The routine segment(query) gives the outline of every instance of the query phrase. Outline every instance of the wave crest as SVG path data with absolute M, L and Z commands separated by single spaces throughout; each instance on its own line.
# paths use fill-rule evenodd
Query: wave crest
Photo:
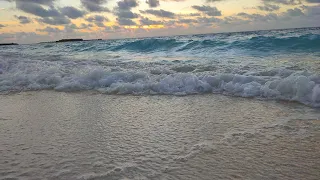
M 194 94 L 217 93 L 245 97 L 255 97 L 267 99 L 273 99 L 295 101 L 315 107 L 320 107 L 320 76 L 304 73 L 293 73 L 285 78 L 278 75 L 272 76 L 261 76 L 230 74 L 216 74 L 218 75 L 205 74 L 199 75 L 190 73 L 159 74 L 157 75 L 145 72 L 131 71 L 130 72 L 122 71 L 113 72 L 100 69 L 93 70 L 82 74 L 75 73 L 67 74 L 57 69 L 48 69 L 37 73 L 22 74 L 12 73 L 5 73 L 0 76 L 0 92 L 17 91 L 28 91 L 49 89 L 53 90 L 66 92 L 75 91 L 96 90 L 102 93 L 111 94 L 128 94 L 151 95 L 157 94 L 162 95 L 185 95 Z

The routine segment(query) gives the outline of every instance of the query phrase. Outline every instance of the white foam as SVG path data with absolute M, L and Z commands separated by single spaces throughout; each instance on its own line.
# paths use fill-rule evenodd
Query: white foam
M 274 69 L 263 72 L 253 72 L 242 75 L 236 74 L 214 74 L 214 72 L 204 72 L 200 73 L 190 72 L 184 73 L 174 72 L 164 66 L 159 69 L 154 68 L 149 71 L 142 69 L 127 71 L 120 68 L 112 68 L 112 70 L 83 62 L 78 63 L 72 62 L 63 62 L 61 63 L 41 61 L 29 62 L 19 61 L 15 62 L 3 61 L 0 66 L 0 92 L 17 91 L 42 90 L 47 89 L 66 92 L 73 91 L 95 90 L 102 93 L 113 94 L 156 94 L 181 95 L 211 93 L 219 93 L 244 97 L 256 97 L 268 99 L 272 99 L 296 101 L 315 107 L 320 107 L 320 76 L 305 72 L 301 72 L 285 69 Z

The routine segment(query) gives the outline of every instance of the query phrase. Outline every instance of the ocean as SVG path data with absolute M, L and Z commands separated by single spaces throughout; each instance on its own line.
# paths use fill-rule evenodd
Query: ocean
M 320 179 L 320 28 L 291 29 L 179 36 L 55 43 L 42 43 L 0 47 L 0 179 L 171 179 Z

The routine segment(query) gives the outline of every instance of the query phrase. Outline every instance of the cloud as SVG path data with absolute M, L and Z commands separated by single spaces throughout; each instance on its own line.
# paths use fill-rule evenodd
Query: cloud
M 52 25 L 62 25 L 71 23 L 71 21 L 67 18 L 63 16 L 61 17 L 50 17 L 38 18 L 37 20 L 38 22 Z
M 26 13 L 36 16 L 41 17 L 36 19 L 39 23 L 43 23 L 53 25 L 61 25 L 68 24 L 71 22 L 69 18 L 66 17 L 69 17 L 74 19 L 84 15 L 83 12 L 73 7 L 68 7 L 60 8 L 59 10 L 54 7 L 54 4 L 55 0 L 8 0 L 6 1 L 15 2 L 16 4 L 16 8 Z M 23 23 L 27 23 L 28 21 L 27 19 L 22 17 L 22 20 L 20 17 L 19 21 Z
M 199 13 L 190 13 L 186 14 L 180 14 L 177 16 L 182 17 L 192 17 L 201 16 L 201 14 Z
M 51 27 L 47 26 L 46 28 L 40 29 L 36 29 L 36 31 L 41 32 L 54 33 L 58 33 L 63 32 L 63 30 L 59 30 L 61 29 L 55 27 Z
M 241 13 L 236 14 L 241 17 L 246 18 L 251 21 L 262 22 L 266 22 L 274 20 L 277 20 L 278 19 L 278 15 L 274 13 L 271 13 L 264 15 L 254 13 L 256 14 L 248 14 L 243 12 Z
M 293 8 L 295 9 L 288 9 L 286 13 L 285 14 L 289 16 L 300 16 L 304 15 L 304 14 L 301 9 L 297 8 Z
M 60 12 L 52 7 L 52 6 L 48 9 L 43 8 L 41 5 L 33 3 L 23 2 L 17 1 L 16 4 L 16 8 L 21 10 L 27 13 L 32 14 L 36 16 L 43 17 L 56 17 L 61 16 Z
M 257 6 L 257 10 L 258 9 L 262 11 L 270 11 L 268 12 L 279 10 L 280 8 L 280 6 L 271 4 L 265 4 L 262 6 Z
M 306 14 L 309 16 L 320 16 L 320 5 L 316 6 L 312 6 L 306 7 Z
M 74 24 L 68 24 L 64 26 L 65 30 L 66 31 L 70 31 L 68 32 L 81 29 L 88 29 L 90 30 L 94 25 L 91 24 L 81 23 L 80 26 L 78 26 Z
M 138 0 L 122 0 L 118 2 L 117 1 L 118 8 L 121 10 L 129 10 L 133 8 L 138 6 L 139 5 L 137 1 Z
M 301 0 L 261 0 L 265 3 L 273 3 L 277 4 L 290 5 L 297 5 L 302 4 Z
M 15 2 L 16 6 L 16 8 L 26 13 L 34 15 L 42 18 L 55 17 L 60 17 L 61 19 L 62 14 L 56 9 L 53 7 L 55 0 L 5 0 L 11 2 Z M 46 8 L 42 7 L 45 6 Z
M 136 24 L 132 19 L 138 18 L 140 16 L 137 14 L 132 12 L 131 9 L 138 6 L 139 5 L 137 1 L 138 0 L 122 0 L 118 2 L 117 1 L 117 5 L 114 9 L 114 10 L 113 14 L 117 16 L 116 21 L 117 19 L 118 24 L 121 25 L 127 26 L 136 25 Z
M 158 0 L 147 0 L 146 2 L 149 6 L 151 8 L 160 6 L 160 1 Z
M 85 20 L 89 21 L 87 22 L 101 22 L 108 21 L 108 18 L 104 17 L 106 16 L 98 15 L 93 15 L 95 16 L 91 16 Z
M 224 1 L 226 0 L 206 0 L 207 3 L 212 3 L 217 2 Z
M 129 26 L 133 25 L 137 25 L 135 22 L 130 19 L 122 18 L 117 18 L 117 21 L 119 25 Z
M 192 5 L 192 8 L 204 13 L 209 16 L 220 16 L 222 15 L 221 11 L 219 11 L 216 7 L 206 6 L 205 5 L 201 6 L 194 5 L 193 7 Z
M 25 16 L 15 16 L 17 15 L 13 16 L 20 21 L 20 24 L 27 24 L 33 22 L 30 20 L 31 19 Z
M 198 23 L 198 20 L 194 19 L 179 19 L 178 22 L 179 23 L 185 24 Z
M 163 24 L 161 23 L 163 22 L 159 21 L 152 20 L 148 18 L 142 17 L 140 20 L 140 24 L 143 25 L 158 25 Z
M 81 0 L 81 3 L 84 8 L 90 12 L 107 12 L 110 10 L 102 5 L 105 5 L 107 2 L 107 0 Z
M 134 19 L 139 17 L 139 15 L 130 11 L 131 10 L 119 10 L 121 11 L 116 11 L 114 14 L 120 18 Z
M 27 3 L 31 4 L 29 3 L 43 5 L 52 6 L 55 2 L 57 0 L 5 0 L 9 2 L 23 3 Z
M 209 17 L 200 17 L 196 19 L 199 21 L 197 22 L 208 25 L 212 25 L 214 23 L 220 23 L 222 20 L 218 18 L 212 17 L 207 18 Z
M 40 34 L 38 34 L 34 32 L 19 32 L 15 33 L 4 33 L 0 34 L 0 42 L 12 42 L 25 43 L 23 44 L 34 42 L 39 42 L 45 39 L 49 39 L 48 36 L 44 36 Z
M 0 29 L 7 26 L 4 25 L 0 24 Z
M 86 14 L 85 12 L 73 7 L 69 6 L 65 7 L 64 7 L 60 9 L 61 13 L 66 16 L 72 19 L 76 19 L 82 17 Z
M 115 32 L 119 33 L 119 30 L 121 30 L 121 27 L 119 26 L 108 26 L 105 28 L 105 32 L 110 33 L 114 33 Z
M 86 19 L 86 21 L 91 22 L 93 23 L 99 27 L 105 27 L 104 22 L 106 22 L 110 20 L 106 17 L 101 15 L 93 15 L 95 16 L 91 16 Z
M 75 29 L 91 29 L 91 27 L 95 26 L 91 24 L 81 23 L 80 26 L 76 26 L 75 24 L 71 24 L 69 27 Z
M 153 16 L 168 18 L 173 18 L 175 17 L 175 13 L 161 9 L 160 10 L 156 10 L 148 9 L 149 10 L 141 11 L 140 11 L 141 13 L 155 15 Z
M 307 2 L 312 3 L 320 3 L 320 0 L 306 0 Z

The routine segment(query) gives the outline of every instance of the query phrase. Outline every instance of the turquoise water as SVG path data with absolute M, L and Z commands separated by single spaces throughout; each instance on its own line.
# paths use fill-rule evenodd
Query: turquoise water
M 14 92 L 44 90 L 52 90 L 65 92 L 94 90 L 100 93 L 115 94 L 152 95 L 156 94 L 181 95 L 217 93 L 234 96 L 253 97 L 266 100 L 270 99 L 294 101 L 315 107 L 320 107 L 320 28 L 315 28 L 296 29 L 215 34 L 132 39 L 110 40 L 61 43 L 45 43 L 4 47 L 0 47 L 0 91 L 4 93 L 9 92 Z

